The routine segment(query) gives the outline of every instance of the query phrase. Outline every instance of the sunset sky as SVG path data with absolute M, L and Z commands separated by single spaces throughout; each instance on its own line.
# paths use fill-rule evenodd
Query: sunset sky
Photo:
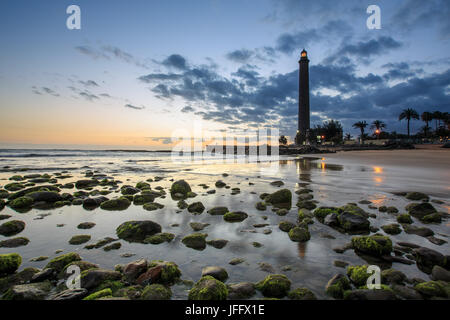
M 376 119 L 386 121 L 388 130 L 406 133 L 406 123 L 397 120 L 402 109 L 413 108 L 419 111 L 450 111 L 450 2 L 446 0 L 361 1 L 247 0 L 140 1 L 90 0 L 45 0 L 41 1 L 3 0 L 0 4 L 0 35 L 2 42 L 0 53 L 0 147 L 67 146 L 92 148 L 97 147 L 166 148 L 175 129 L 192 132 L 194 123 L 201 123 L 203 128 L 213 131 L 277 127 L 283 135 L 294 136 L 297 127 L 298 61 L 300 51 L 305 47 L 310 58 L 310 75 L 312 126 L 328 119 L 336 119 L 343 123 L 345 133 L 358 134 L 351 126 L 356 121 L 365 120 L 369 123 Z M 381 7 L 382 30 L 369 30 L 366 26 L 366 9 L 372 3 Z M 66 9 L 71 3 L 81 7 L 81 30 L 68 30 L 66 26 Z M 420 121 L 412 121 L 412 133 L 425 124 Z

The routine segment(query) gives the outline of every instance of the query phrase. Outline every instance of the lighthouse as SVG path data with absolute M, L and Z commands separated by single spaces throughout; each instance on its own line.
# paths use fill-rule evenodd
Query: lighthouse
M 297 144 L 304 144 L 307 140 L 310 127 L 310 115 L 309 92 L 309 61 L 307 52 L 304 48 L 300 55 L 299 66 L 299 84 L 298 119 Z

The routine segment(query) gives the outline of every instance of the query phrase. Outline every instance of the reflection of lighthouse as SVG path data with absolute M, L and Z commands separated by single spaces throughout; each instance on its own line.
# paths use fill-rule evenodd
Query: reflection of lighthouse
M 300 258 L 304 258 L 306 254 L 307 243 L 303 242 L 300 242 L 296 245 L 298 245 L 298 257 Z
M 308 133 L 310 128 L 310 115 L 309 92 L 309 61 L 306 50 L 303 49 L 299 62 L 299 99 L 298 122 L 298 132 L 300 135 L 300 140 L 296 142 L 299 144 L 305 142 Z

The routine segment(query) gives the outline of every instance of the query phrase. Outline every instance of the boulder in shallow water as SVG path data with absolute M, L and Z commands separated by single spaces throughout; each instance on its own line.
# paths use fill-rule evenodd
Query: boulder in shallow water
M 206 238 L 209 234 L 199 233 L 194 233 L 187 236 L 186 236 L 182 239 L 182 243 L 186 246 L 197 250 L 202 250 L 206 248 Z
M 0 227 L 0 235 L 7 236 L 7 237 L 15 235 L 21 232 L 25 229 L 25 222 L 18 220 L 14 220 L 3 223 Z
M 18 269 L 22 262 L 22 259 L 20 255 L 16 253 L 9 253 L 7 254 L 0 254 L 0 276 L 5 275 L 11 274 L 15 272 Z
M 256 288 L 266 297 L 281 298 L 287 295 L 289 291 L 291 286 L 291 282 L 285 275 L 281 274 L 272 274 L 267 276 L 264 280 L 261 281 L 256 284 Z
M 118 211 L 125 210 L 131 205 L 131 201 L 125 197 L 120 197 L 120 198 L 109 200 L 101 203 L 100 207 L 104 210 L 113 211 Z
M 268 195 L 264 199 L 266 203 L 269 203 L 278 208 L 291 208 L 292 202 L 292 194 L 290 190 L 286 189 L 282 189 Z
M 161 226 L 157 223 L 150 220 L 146 220 L 142 221 L 128 221 L 123 223 L 117 227 L 116 232 L 117 236 L 120 238 L 130 242 L 142 242 L 148 237 L 161 232 Z
M 205 276 L 200 279 L 193 287 L 189 292 L 188 299 L 191 300 L 226 300 L 228 295 L 228 290 L 225 284 L 218 280 L 210 276 Z
M 224 220 L 228 222 L 240 222 L 244 220 L 248 217 L 247 213 L 240 211 L 236 211 L 234 212 L 230 212 L 226 213 L 223 217 Z
M 385 236 L 377 235 L 373 235 L 371 236 L 356 236 L 352 238 L 351 242 L 354 249 L 363 253 L 374 256 L 390 255 L 392 251 L 392 242 L 389 237 Z
M 218 280 L 223 282 L 228 278 L 228 274 L 226 270 L 224 268 L 216 266 L 207 266 L 202 269 L 202 277 L 207 276 L 211 276 Z

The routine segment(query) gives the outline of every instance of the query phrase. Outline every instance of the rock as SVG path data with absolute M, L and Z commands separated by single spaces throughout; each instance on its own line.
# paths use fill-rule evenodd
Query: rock
M 170 300 L 172 293 L 169 287 L 164 286 L 160 284 L 153 284 L 146 286 L 143 291 L 141 297 L 142 300 Z
M 7 254 L 0 254 L 0 276 L 5 275 L 11 274 L 15 272 L 18 269 L 22 262 L 22 259 L 20 255 L 16 253 L 9 253 Z
M 434 265 L 432 269 L 431 278 L 436 281 L 442 280 L 440 281 L 450 282 L 450 271 L 449 271 L 438 265 Z
M 344 295 L 344 291 L 351 289 L 350 282 L 347 278 L 347 277 L 342 274 L 336 274 L 334 277 L 329 280 L 325 288 L 326 294 L 336 299 L 342 299 Z
M 419 220 L 423 222 L 424 223 L 441 223 L 442 219 L 441 214 L 437 212 L 435 213 L 429 214 L 424 216 Z
M 10 207 L 17 210 L 30 208 L 33 204 L 33 199 L 27 196 L 23 196 L 10 201 L 8 204 L 9 206 Z
M 396 300 L 396 297 L 392 290 L 388 289 L 382 289 L 384 288 L 380 289 L 376 289 L 372 290 L 368 289 L 358 289 L 351 291 L 346 292 L 344 295 L 344 299 L 347 300 Z
M 283 189 L 268 195 L 265 199 L 265 202 L 271 204 L 275 207 L 280 208 L 291 208 L 292 202 L 292 194 L 290 190 L 286 189 Z
M 25 196 L 30 198 L 35 202 L 41 202 L 39 201 L 48 202 L 55 202 L 64 200 L 60 194 L 56 192 L 48 191 L 39 191 L 35 192 L 29 193 Z
M 131 242 L 142 242 L 148 237 L 161 232 L 161 226 L 158 224 L 150 220 L 146 220 L 142 221 L 128 221 L 123 223 L 117 227 L 116 232 L 117 236 L 121 239 Z
M 315 209 L 313 213 L 319 222 L 324 223 L 325 218 L 329 215 L 334 213 L 336 218 L 338 213 L 338 209 L 334 207 L 320 207 L 316 209 Z
M 365 231 L 369 230 L 370 226 L 370 223 L 367 218 L 357 213 L 353 212 L 344 211 L 343 213 L 339 214 L 338 218 L 340 226 L 341 227 L 347 232 L 352 231 L 352 232 L 357 231 Z
M 273 186 L 280 187 L 284 185 L 285 184 L 281 181 L 274 181 L 269 184 Z
M 431 204 L 427 202 L 422 202 L 424 203 L 414 203 L 408 204 L 405 208 L 408 212 L 412 216 L 420 219 L 427 215 L 432 214 L 437 212 L 437 211 Z
M 381 227 L 382 230 L 386 233 L 392 235 L 400 234 L 402 231 L 399 224 L 397 224 L 393 223 L 395 224 L 390 224 L 382 226 Z
M 306 200 L 301 200 L 297 202 L 296 206 L 300 209 L 304 208 L 305 209 L 312 210 L 316 208 L 317 206 L 314 201 Z
M 38 256 L 40 257 L 35 257 L 29 260 L 32 262 L 38 262 L 47 260 L 50 257 L 46 256 Z
M 348 243 L 340 247 L 337 247 L 333 248 L 333 251 L 337 252 L 335 253 L 339 253 L 341 254 L 350 249 L 353 249 L 353 247 L 352 243 Z
M 91 198 L 87 198 L 83 200 L 82 204 L 84 209 L 88 210 L 92 210 L 98 207 L 104 202 L 108 201 L 108 198 L 107 198 L 103 196 L 99 196 L 101 197 Z M 73 205 L 73 202 L 72 203 Z
M 230 211 L 228 209 L 227 207 L 215 207 L 211 209 L 206 212 L 210 214 L 211 215 L 223 215 Z
M 110 243 L 119 240 L 114 238 L 108 237 L 105 238 L 98 241 L 94 244 L 88 245 L 85 246 L 85 250 L 86 249 L 100 248 Z
M 228 274 L 226 270 L 224 268 L 216 266 L 209 266 L 202 269 L 202 277 L 207 276 L 211 276 L 218 280 L 223 282 L 228 278 Z
M 262 211 L 266 210 L 267 208 L 266 204 L 263 202 L 257 202 L 255 206 L 256 209 Z
M 397 217 L 397 222 L 403 224 L 412 224 L 413 222 L 411 216 L 408 214 L 402 214 L 398 216 Z
M 368 266 L 366 265 L 361 265 L 357 266 L 349 266 L 347 269 L 347 275 L 353 284 L 357 287 L 365 286 L 370 275 L 371 274 L 367 272 Z
M 175 235 L 171 233 L 158 233 L 146 238 L 143 243 L 158 244 L 165 242 L 171 242 L 175 237 Z
M 257 242 L 252 242 L 253 247 L 258 248 L 264 247 L 263 246 L 261 243 Z
M 221 249 L 226 246 L 226 245 L 228 242 L 228 240 L 222 239 L 214 239 L 212 240 L 206 241 L 207 244 L 213 246 L 214 248 Z
M 296 227 L 295 223 L 288 221 L 280 221 L 279 225 L 278 223 L 278 229 L 279 227 L 281 231 L 288 232 L 292 229 Z
M 220 281 L 210 276 L 205 276 L 200 279 L 189 292 L 188 299 L 191 300 L 226 300 L 228 295 L 228 290 L 226 286 Z
M 367 200 L 362 200 L 357 203 L 361 204 L 365 204 L 368 205 L 372 203 L 371 201 Z
M 84 223 L 80 223 L 77 227 L 79 229 L 89 229 L 93 228 L 96 224 L 93 222 L 82 222 Z
M 46 282 L 33 283 L 27 284 L 16 285 L 12 287 L 4 294 L 2 298 L 6 300 L 43 300 L 47 296 L 50 291 L 52 287 L 51 283 L 46 281 Z
M 100 298 L 107 297 L 112 297 L 112 290 L 109 288 L 105 288 L 107 289 L 100 290 L 93 293 L 83 299 L 84 300 L 99 300 Z
M 392 251 L 392 242 L 389 237 L 385 236 L 377 235 L 370 236 L 356 236 L 352 238 L 351 242 L 354 249 L 361 252 L 371 255 L 376 256 L 389 255 Z
M 405 197 L 410 200 L 429 200 L 429 198 L 426 194 L 419 192 L 408 192 Z
M 422 300 L 423 298 L 421 294 L 420 294 L 415 290 L 409 287 L 402 285 L 393 284 L 391 287 L 395 294 L 400 297 L 407 300 Z
M 75 187 L 78 189 L 87 189 L 99 185 L 99 181 L 95 179 L 85 179 L 83 180 L 79 180 L 75 183 Z
M 350 264 L 344 261 L 336 260 L 333 262 L 334 266 L 342 268 L 345 268 Z
M 330 213 L 332 214 L 328 214 L 323 221 L 324 224 L 331 227 L 338 227 L 340 224 L 338 218 L 338 214 L 334 213 Z
M 416 284 L 413 288 L 423 295 L 430 297 L 438 297 L 447 298 L 447 294 L 444 286 L 441 282 L 437 281 L 427 281 L 429 282 L 424 282 Z
M 255 286 L 255 285 L 249 282 L 240 282 L 242 283 L 230 284 L 228 287 L 228 299 L 233 300 L 247 299 L 251 297 L 256 293 Z
M 56 270 L 54 271 L 58 273 L 60 272 L 69 264 L 76 261 L 81 261 L 81 258 L 78 253 L 72 252 L 66 254 L 58 256 L 53 259 L 47 264 L 45 268 L 50 268 Z
M 69 301 L 80 300 L 87 296 L 88 295 L 88 291 L 87 290 L 83 288 L 78 288 L 80 289 L 69 289 L 61 292 L 53 296 L 52 296 L 51 300 L 58 300 Z
M 157 274 L 159 273 L 159 277 L 158 275 L 157 278 L 152 278 L 154 283 L 156 282 L 167 285 L 171 285 L 177 282 L 181 276 L 181 272 L 178 266 L 173 262 L 158 260 L 153 261 L 149 262 L 148 270 L 146 274 L 150 273 Z
M 224 220 L 228 222 L 240 222 L 244 220 L 248 217 L 247 213 L 240 211 L 236 211 L 234 212 L 230 212 L 226 213 L 223 217 Z
M 177 207 L 180 209 L 186 209 L 188 206 L 187 202 L 183 201 L 185 200 L 181 200 L 177 203 Z
M 89 235 L 75 235 L 69 240 L 69 244 L 73 245 L 77 245 L 82 244 L 88 242 L 91 238 L 91 236 Z
M 226 183 L 221 180 L 219 180 L 215 182 L 215 186 L 218 188 L 222 188 L 226 186 Z
M 143 205 L 147 203 L 153 202 L 155 198 L 155 195 L 153 194 L 141 194 L 139 195 L 135 195 L 133 199 L 133 204 L 136 205 Z
M 15 238 L 9 239 L 0 241 L 0 249 L 1 247 L 6 248 L 13 248 L 27 245 L 29 243 L 29 239 L 24 237 L 17 237 Z
M 308 230 L 304 228 L 300 227 L 293 227 L 288 233 L 289 237 L 292 241 L 299 242 L 305 242 L 309 240 L 310 238 L 310 234 Z
M 120 197 L 120 198 L 109 200 L 101 203 L 100 208 L 104 210 L 113 211 L 117 211 L 126 210 L 131 204 L 130 200 L 124 197 Z
M 426 237 L 428 241 L 429 241 L 434 244 L 438 245 L 442 245 L 448 242 L 442 239 L 437 238 L 433 236 L 430 236 Z
M 424 227 L 419 227 L 411 225 L 405 224 L 403 226 L 404 231 L 409 234 L 415 234 L 424 237 L 433 236 L 434 234 L 434 233 L 431 229 Z
M 31 279 L 30 282 L 34 283 L 37 282 L 41 282 L 55 278 L 56 274 L 55 275 L 55 270 L 50 268 L 46 268 L 41 271 L 34 274 Z
M 272 274 L 267 276 L 264 280 L 261 281 L 256 284 L 256 288 L 266 297 L 282 298 L 287 295 L 289 291 L 291 286 L 291 282 L 285 275 L 279 274 Z
M 205 209 L 204 205 L 200 202 L 194 202 L 188 206 L 188 211 L 191 213 L 197 214 L 201 214 Z
M 127 264 L 123 269 L 123 274 L 125 279 L 129 282 L 134 283 L 137 278 L 142 274 L 146 272 L 148 267 L 148 261 L 144 259 L 139 259 L 141 260 L 134 261 Z
M 199 233 L 194 233 L 187 236 L 186 236 L 182 239 L 182 243 L 186 246 L 190 248 L 198 250 L 202 250 L 206 248 L 206 240 L 205 240 L 208 235 L 207 234 Z
M 398 213 L 400 211 L 395 207 L 391 206 L 386 208 L 386 212 L 392 214 Z
M 275 270 L 270 264 L 262 262 L 260 263 L 258 263 L 258 264 L 260 268 L 260 270 L 270 273 L 275 273 Z
M 17 220 L 14 220 L 3 223 L 0 227 L 0 235 L 7 236 L 12 236 L 17 234 L 21 232 L 25 229 L 25 222 Z
M 119 242 L 115 242 L 117 243 L 114 243 L 110 245 L 105 246 L 103 249 L 105 251 L 117 250 L 121 248 L 121 243 Z
M 245 259 L 241 258 L 234 258 L 228 263 L 231 265 L 237 265 L 242 263 L 245 262 Z
M 13 191 L 12 192 L 20 190 L 25 188 L 23 184 L 19 183 L 9 183 L 4 186 L 4 190 L 5 189 L 9 191 Z
M 413 249 L 413 253 L 415 257 L 418 268 L 422 271 L 428 274 L 431 274 L 433 267 L 436 265 L 443 267 L 447 266 L 446 265 L 446 257 L 442 254 L 434 250 L 423 247 Z
M 397 284 L 402 284 L 407 281 L 407 279 L 406 275 L 402 272 L 391 268 L 391 269 L 382 270 L 381 275 L 381 282 L 384 284 L 390 284 L 388 285 Z
M 289 212 L 288 210 L 284 208 L 279 208 L 281 209 L 276 210 L 276 214 L 279 216 L 284 216 Z
M 65 266 L 61 272 L 60 271 L 57 277 L 61 279 L 68 278 L 72 273 L 69 268 L 73 266 L 79 267 L 80 271 L 83 271 L 91 269 L 96 269 L 100 267 L 96 264 L 86 261 L 73 261 Z
M 163 266 L 159 265 L 149 269 L 145 272 L 143 273 L 137 278 L 136 283 L 140 285 L 148 285 L 146 284 L 156 283 L 161 279 L 162 267 Z
M 118 272 L 109 270 L 101 269 L 89 269 L 81 273 L 81 287 L 86 289 L 89 291 L 99 286 L 102 282 L 107 281 L 112 281 L 121 279 L 121 274 Z
M 188 193 L 192 191 L 190 185 L 184 180 L 179 180 L 175 182 L 174 182 L 171 187 L 170 190 L 171 195 L 174 196 L 177 194 L 181 194 L 182 196 L 182 198 L 187 198 Z
M 288 298 L 292 300 L 317 300 L 317 299 L 313 292 L 307 288 L 296 288 L 288 293 Z
M 3 220 L 9 219 L 11 216 L 12 215 L 8 215 L 2 214 L 0 216 L 0 221 Z M 1 211 L 1 207 L 0 209 Z
M 164 205 L 161 204 L 156 202 L 151 202 L 149 203 L 145 203 L 142 208 L 148 211 L 152 211 L 164 208 Z

